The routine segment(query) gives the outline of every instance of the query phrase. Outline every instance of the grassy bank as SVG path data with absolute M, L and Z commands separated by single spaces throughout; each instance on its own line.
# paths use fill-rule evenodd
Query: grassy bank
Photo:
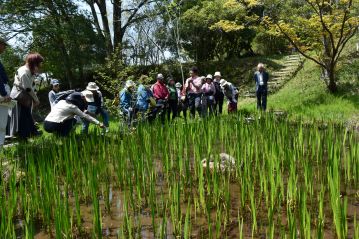
M 336 94 L 329 93 L 324 82 L 320 77 L 320 70 L 315 64 L 310 61 L 306 61 L 302 70 L 277 93 L 268 97 L 268 110 L 282 110 L 287 112 L 291 117 L 296 118 L 300 116 L 307 120 L 318 120 L 344 122 L 350 120 L 357 120 L 359 116 L 359 112 L 358 71 L 356 67 L 359 63 L 358 59 L 353 58 L 342 65 L 339 74 L 340 79 L 339 86 L 339 92 Z M 255 111 L 255 100 L 242 99 L 240 103 L 240 108 Z

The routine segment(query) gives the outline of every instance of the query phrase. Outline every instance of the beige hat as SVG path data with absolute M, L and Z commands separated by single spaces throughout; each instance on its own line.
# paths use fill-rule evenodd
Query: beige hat
M 219 72 L 215 72 L 214 77 L 218 77 L 216 76 L 221 77 L 221 73 Z
M 213 76 L 210 74 L 208 74 L 206 78 L 206 79 L 210 79 L 213 80 Z
M 93 103 L 95 101 L 94 98 L 93 93 L 89 90 L 84 90 L 86 91 L 82 91 L 81 93 L 85 98 L 88 103 Z
M 86 90 L 92 91 L 96 91 L 100 89 L 99 88 L 95 82 L 89 82 L 86 88 Z

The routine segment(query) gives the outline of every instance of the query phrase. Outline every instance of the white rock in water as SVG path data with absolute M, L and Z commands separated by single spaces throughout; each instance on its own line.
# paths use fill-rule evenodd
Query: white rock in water
M 235 168 L 235 158 L 226 153 L 223 153 L 219 154 L 219 161 L 216 165 L 213 156 L 210 156 L 209 162 L 207 164 L 207 159 L 204 159 L 201 161 L 202 165 L 203 168 L 207 168 L 207 165 L 212 172 L 215 168 L 216 168 L 223 172 L 223 171 L 232 170 Z

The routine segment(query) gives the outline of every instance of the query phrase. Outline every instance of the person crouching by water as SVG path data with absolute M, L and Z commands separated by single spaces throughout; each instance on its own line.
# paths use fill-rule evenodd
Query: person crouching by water
M 64 100 L 59 101 L 52 109 L 49 115 L 45 119 L 44 125 L 44 129 L 49 133 L 53 133 L 58 135 L 64 137 L 68 136 L 76 124 L 77 120 L 74 118 L 77 116 L 89 122 L 93 123 L 101 128 L 105 126 L 96 119 L 92 117 L 88 114 L 84 113 L 87 105 L 84 97 L 81 93 L 77 92 L 70 95 Z
M 213 116 L 215 112 L 215 99 L 216 89 L 214 84 L 213 83 L 213 79 L 212 75 L 208 74 L 206 78 L 206 82 L 202 87 L 203 95 L 202 99 L 203 109 L 203 115 L 206 116 L 208 115 Z
M 41 134 L 35 126 L 35 123 L 32 116 L 32 107 L 37 107 L 40 103 L 38 98 L 34 91 L 33 86 L 36 74 L 40 73 L 41 66 L 44 60 L 40 54 L 36 53 L 32 53 L 27 56 L 25 65 L 18 69 L 15 75 L 14 84 L 10 95 L 12 99 L 17 100 L 17 106 L 13 109 L 11 114 L 10 131 L 10 135 L 13 136 L 17 133 L 20 139 L 25 140 L 32 136 L 36 136 Z
M 85 91 L 83 93 L 88 104 L 87 110 L 90 115 L 94 117 L 95 117 L 100 114 L 103 120 L 103 123 L 105 126 L 104 134 L 105 133 L 109 132 L 109 117 L 108 113 L 104 107 L 104 100 L 101 92 L 99 88 L 95 82 L 89 82 L 87 86 Z M 84 121 L 83 124 L 82 132 L 84 133 L 88 133 L 89 123 L 90 122 Z
M 237 111 L 237 100 L 238 92 L 234 86 L 233 85 L 233 84 L 223 79 L 222 79 L 220 83 L 222 89 L 224 94 L 227 99 L 228 103 L 228 114 L 233 113 Z
M 269 75 L 265 70 L 264 64 L 260 63 L 259 63 L 257 67 L 257 72 L 255 72 L 254 78 L 256 85 L 257 106 L 257 109 L 265 112 L 267 107 L 267 97 L 268 87 Z
M 131 80 L 127 80 L 124 89 L 120 91 L 119 98 L 119 104 L 120 114 L 123 115 L 128 125 L 128 127 L 131 127 L 131 125 L 133 118 L 135 114 L 135 111 L 133 103 L 133 94 L 136 86 L 134 82 Z

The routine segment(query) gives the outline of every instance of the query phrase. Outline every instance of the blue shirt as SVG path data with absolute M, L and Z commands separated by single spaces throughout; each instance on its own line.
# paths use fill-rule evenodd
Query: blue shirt
M 149 104 L 149 98 L 153 95 L 151 95 L 149 90 L 143 85 L 139 85 L 137 92 L 137 101 L 136 105 L 139 110 L 144 111 L 148 110 Z
M 120 100 L 119 105 L 120 109 L 124 110 L 128 110 L 131 106 L 132 99 L 132 95 L 127 89 L 123 89 L 120 93 Z
M 55 101 L 57 97 L 56 96 L 56 92 L 53 90 L 51 90 L 48 95 L 49 100 L 51 108 L 52 107 L 55 105 Z
M 4 67 L 0 61 L 0 92 L 1 96 L 6 96 L 7 94 L 7 93 L 5 89 L 5 84 L 7 84 L 9 80 L 8 81 L 8 77 L 5 71 Z

